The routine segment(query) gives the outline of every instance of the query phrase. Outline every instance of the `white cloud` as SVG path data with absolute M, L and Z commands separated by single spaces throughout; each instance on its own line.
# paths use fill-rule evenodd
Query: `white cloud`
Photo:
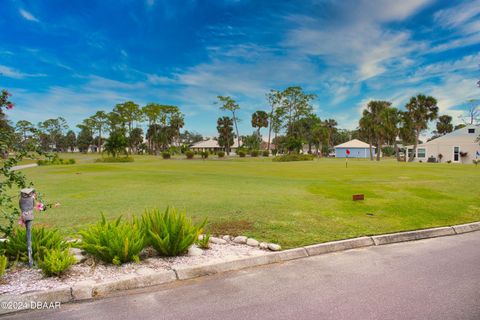
M 0 65 L 0 75 L 11 78 L 18 79 L 22 79 L 28 77 L 43 77 L 47 75 L 39 73 L 35 74 L 25 73 L 15 69 L 8 67 L 9 66 Z
M 34 15 L 27 11 L 23 9 L 19 9 L 19 12 L 21 16 L 25 19 L 29 21 L 36 22 L 40 22 Z
M 420 50 L 424 44 L 412 41 L 409 31 L 393 31 L 385 27 L 385 23 L 400 21 L 409 17 L 414 14 L 431 1 L 427 0 L 420 1 L 412 0 L 395 2 L 378 0 L 374 1 L 345 1 L 337 3 L 338 17 L 318 18 L 294 15 L 288 17 L 289 21 L 296 26 L 287 33 L 284 45 L 287 47 L 307 55 L 320 57 L 329 65 L 334 67 L 343 66 L 350 66 L 354 68 L 354 79 L 360 81 L 365 80 L 384 73 L 393 61 L 401 61 L 409 53 Z

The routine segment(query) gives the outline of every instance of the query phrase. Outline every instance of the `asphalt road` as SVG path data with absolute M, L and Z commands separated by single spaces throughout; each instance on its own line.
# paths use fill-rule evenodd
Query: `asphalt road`
M 132 291 L 118 296 L 90 302 L 63 305 L 59 310 L 25 312 L 5 317 L 9 319 L 116 319 L 193 319 L 197 320 L 208 319 L 316 319 L 355 319 L 366 320 L 373 319 L 472 320 L 480 320 L 480 231 L 468 234 L 353 250 L 313 257 L 191 280 L 154 288 Z

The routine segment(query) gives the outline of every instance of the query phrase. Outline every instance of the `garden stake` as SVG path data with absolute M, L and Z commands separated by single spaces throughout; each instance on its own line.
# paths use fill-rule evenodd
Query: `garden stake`
M 31 188 L 26 188 L 21 190 L 19 204 L 21 211 L 21 215 L 20 219 L 25 223 L 26 229 L 26 239 L 27 243 L 28 259 L 29 267 L 33 266 L 32 248 L 31 233 L 31 226 L 34 218 L 33 213 L 34 204 L 35 198 L 35 190 Z

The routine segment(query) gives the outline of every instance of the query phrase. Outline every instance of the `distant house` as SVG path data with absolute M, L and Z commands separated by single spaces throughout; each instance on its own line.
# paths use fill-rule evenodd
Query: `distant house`
M 201 141 L 193 144 L 190 148 L 191 150 L 196 151 L 207 151 L 211 152 L 224 151 L 223 147 L 219 146 L 218 141 L 213 139 L 208 139 L 210 140 Z M 238 147 L 238 144 L 236 139 L 230 149 L 231 149 L 232 152 L 235 152 Z
M 366 143 L 357 139 L 354 139 L 347 142 L 338 145 L 334 147 L 335 151 L 335 157 L 340 158 L 347 158 L 347 150 L 349 150 L 350 154 L 349 153 L 348 158 L 369 158 L 370 156 L 369 144 Z M 375 155 L 375 148 L 376 147 L 372 146 L 372 151 L 374 157 Z
M 469 125 L 465 127 L 454 131 L 450 133 L 422 144 L 418 145 L 415 157 L 415 161 L 429 162 L 446 162 L 450 161 L 454 163 L 472 163 L 472 160 L 476 159 L 480 159 L 480 146 L 477 140 L 480 134 L 480 125 Z M 408 150 L 407 154 L 411 155 L 413 151 L 413 146 L 408 146 L 407 149 Z

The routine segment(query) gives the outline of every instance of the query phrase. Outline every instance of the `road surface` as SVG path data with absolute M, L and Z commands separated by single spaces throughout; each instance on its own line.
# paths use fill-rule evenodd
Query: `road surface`
M 125 292 L 114 297 L 88 302 L 62 305 L 58 310 L 30 311 L 7 316 L 6 319 L 87 319 L 91 320 L 114 319 L 176 319 L 263 319 L 316 319 L 354 319 L 367 320 L 371 319 L 472 320 L 480 320 L 480 231 L 468 234 L 359 249 L 307 258 L 175 283 L 154 288 Z

